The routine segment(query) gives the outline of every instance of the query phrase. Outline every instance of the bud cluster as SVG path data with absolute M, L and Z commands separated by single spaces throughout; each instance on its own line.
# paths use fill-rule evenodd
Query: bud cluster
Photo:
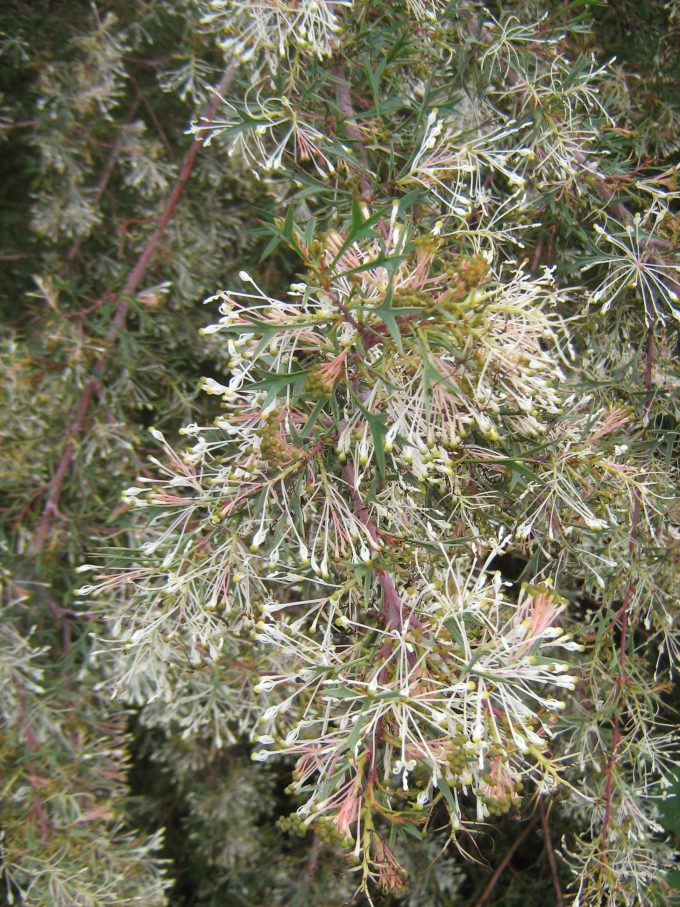
M 333 395 L 335 387 L 335 383 L 334 376 L 323 366 L 319 366 L 311 370 L 307 378 L 307 385 L 309 392 L 313 399 L 320 400 L 329 400 Z
M 289 443 L 282 434 L 280 429 L 282 417 L 280 413 L 272 410 L 263 414 L 264 425 L 257 434 L 260 440 L 260 455 L 270 468 L 277 468 L 284 467 L 299 460 L 302 455 L 300 450 Z

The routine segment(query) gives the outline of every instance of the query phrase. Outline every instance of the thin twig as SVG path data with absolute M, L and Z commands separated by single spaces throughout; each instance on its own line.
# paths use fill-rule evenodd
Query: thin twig
M 629 623 L 629 608 L 635 588 L 635 583 L 631 580 L 627 584 L 624 594 L 622 607 L 619 612 L 621 624 L 621 634 L 619 646 L 619 668 L 615 682 L 614 695 L 614 707 L 618 707 L 622 694 L 624 685 L 627 680 L 626 661 L 626 653 Z M 611 818 L 614 772 L 618 747 L 621 737 L 618 713 L 615 713 L 612 720 L 613 728 L 612 742 L 606 772 L 604 803 L 604 814 L 601 832 L 601 852 L 605 854 L 608 830 Z M 641 503 L 639 494 L 636 489 L 634 496 L 634 504 L 628 548 L 631 555 L 634 551 L 641 509 Z
M 131 82 L 134 87 L 137 94 L 137 98 L 142 102 L 163 144 L 170 161 L 174 163 L 174 155 L 172 147 L 162 126 L 153 108 L 141 88 L 138 81 L 133 75 L 129 76 Z
M 315 836 L 311 846 L 309 857 L 299 877 L 299 889 L 308 890 L 311 886 L 318 866 L 321 847 L 321 843 L 318 837 Z
M 543 249 L 543 241 L 542 237 L 539 237 L 535 246 L 530 266 L 530 269 L 534 274 L 537 270 L 540 262 Z
M 483 907 L 488 901 L 495 887 L 504 871 L 508 866 L 517 850 L 533 830 L 539 818 L 536 814 L 521 833 L 515 840 L 494 872 L 488 883 L 477 900 L 470 904 L 470 907 Z
M 25 776 L 34 793 L 31 810 L 36 815 L 41 838 L 45 841 L 49 839 L 50 835 L 51 824 L 43 806 L 39 785 L 37 781 L 38 776 L 32 759 L 32 755 L 36 748 L 36 739 L 27 714 L 26 692 L 18 672 L 11 670 L 11 676 L 16 692 L 19 705 L 19 715 L 17 724 L 24 733 L 27 750 L 29 755 L 25 765 L 27 769 Z
M 93 196 L 93 203 L 97 205 L 105 191 L 115 167 L 122 145 L 121 135 L 119 134 L 111 147 L 110 152 L 103 168 Z M 66 255 L 67 261 L 71 262 L 77 257 L 82 240 L 80 233 L 75 238 Z M 130 124 L 136 113 L 140 103 L 139 97 L 136 97 L 128 113 L 124 124 L 120 129 L 123 130 Z
M 380 617 L 386 629 L 400 631 L 403 627 L 403 606 L 391 574 L 383 570 L 377 569 L 378 581 L 383 593 L 383 607 Z M 349 487 L 356 517 L 366 529 L 374 542 L 379 543 L 379 533 L 355 485 L 355 475 L 353 466 L 347 462 L 343 468 L 343 475 Z M 410 615 L 411 626 L 418 627 L 419 623 L 415 615 Z
M 57 467 L 51 479 L 44 509 L 33 540 L 33 553 L 39 553 L 43 550 L 54 519 L 57 515 L 62 488 L 75 458 L 78 438 L 83 433 L 96 388 L 108 365 L 113 346 L 124 327 L 131 301 L 156 253 L 165 229 L 171 220 L 193 170 L 202 142 L 196 138 L 192 143 L 157 225 L 148 240 L 117 297 L 113 318 L 103 342 L 103 352 L 93 368 L 93 376 L 85 386 L 74 416 L 66 432 L 66 441 Z M 225 71 L 203 115 L 208 120 L 212 118 L 218 107 L 222 96 L 226 93 L 236 73 L 236 64 L 232 63 Z
M 380 567 L 376 567 L 377 578 L 383 594 L 383 605 L 379 617 L 386 631 L 392 631 L 395 635 L 403 631 L 404 627 L 403 605 L 392 575 Z M 372 539 L 378 544 L 380 538 L 378 530 L 369 513 L 360 495 L 355 483 L 355 474 L 353 466 L 347 462 L 343 468 L 343 475 L 349 487 L 356 517 L 364 526 Z M 381 716 L 375 724 L 372 741 L 367 751 L 369 769 L 367 781 L 369 785 L 375 782 L 378 770 L 377 759 L 377 741 L 382 738 L 384 729 L 384 716 Z M 383 684 L 387 683 L 389 671 L 387 663 L 394 646 L 394 638 L 388 638 L 376 652 L 376 659 L 384 661 L 377 676 L 378 683 Z M 414 613 L 410 612 L 408 619 L 412 627 L 422 627 L 422 623 Z
M 11 123 L 7 123 L 3 124 L 2 129 L 14 129 L 33 128 L 40 125 L 41 121 L 38 119 L 25 119 L 27 120 L 16 121 Z
M 383 592 L 383 607 L 380 613 L 380 619 L 387 631 L 399 631 L 403 629 L 403 607 L 393 579 L 390 574 L 378 568 L 377 573 L 379 584 Z M 379 542 L 379 533 L 356 487 L 354 467 L 347 462 L 343 468 L 343 475 L 349 487 L 356 517 L 364 526 L 375 543 Z M 368 750 L 368 784 L 374 783 L 377 773 L 377 741 L 383 736 L 384 724 L 382 715 L 374 729 L 373 738 Z M 393 647 L 393 640 L 387 640 L 378 651 L 376 657 L 388 659 Z M 387 664 L 384 663 L 378 675 L 378 682 L 383 683 L 387 681 Z
M 653 373 L 655 349 L 653 326 L 648 325 L 647 332 L 645 358 L 645 362 L 643 374 L 643 381 L 648 397 L 645 408 L 645 413 L 646 421 L 648 424 L 652 407 L 656 396 L 653 392 Z
M 363 144 L 364 138 L 361 131 L 356 123 L 356 117 L 352 101 L 349 83 L 343 65 L 341 64 L 333 68 L 333 75 L 336 80 L 336 93 L 338 108 L 345 118 L 345 128 L 349 137 L 356 143 L 357 156 L 364 171 L 360 177 L 360 184 L 363 195 L 367 200 L 373 197 L 371 185 L 366 175 L 369 171 L 366 151 Z
M 539 804 L 540 815 L 548 861 L 556 897 L 556 907 L 564 907 L 564 901 L 561 889 L 556 858 L 552 842 L 548 819 L 548 814 L 545 807 L 545 803 L 542 797 Z
M 620 620 L 621 630 L 619 645 L 619 666 L 614 689 L 614 709 L 618 708 L 627 678 L 626 659 L 629 625 L 629 608 L 635 589 L 635 584 L 632 579 L 627 583 L 624 593 L 622 605 L 615 617 L 612 626 Z M 606 851 L 608 830 L 611 820 L 614 775 L 618 748 L 621 738 L 621 733 L 618 712 L 615 712 L 612 719 L 613 734 L 606 771 L 604 798 L 604 813 L 600 837 L 600 851 L 603 858 Z M 634 552 L 641 511 L 640 495 L 636 487 L 634 494 L 634 504 L 628 545 L 628 549 L 631 559 Z M 651 392 L 654 355 L 653 331 L 649 330 L 647 335 L 645 365 L 643 380 L 647 390 Z M 651 406 L 651 400 L 647 408 L 648 413 Z
M 654 353 L 654 336 L 653 332 L 650 328 L 647 334 L 646 347 L 645 366 L 643 378 L 644 384 L 647 391 L 651 393 L 653 386 L 653 375 Z

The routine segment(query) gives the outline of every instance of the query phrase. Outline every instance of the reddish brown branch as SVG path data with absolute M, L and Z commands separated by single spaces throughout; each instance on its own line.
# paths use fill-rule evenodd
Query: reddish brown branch
M 112 349 L 124 326 L 131 302 L 157 251 L 164 231 L 173 216 L 193 170 L 202 143 L 197 138 L 192 143 L 157 225 L 149 237 L 140 255 L 115 300 L 114 314 L 103 343 L 104 349 L 93 370 L 93 376 L 85 386 L 74 416 L 66 432 L 66 440 L 59 462 L 50 482 L 44 509 L 33 540 L 33 551 L 38 554 L 43 550 L 54 519 L 57 514 L 62 489 L 76 455 L 78 438 L 83 433 L 96 388 L 109 363 Z M 210 121 L 216 111 L 222 96 L 228 89 L 235 75 L 236 65 L 232 63 L 225 71 L 202 117 Z
M 27 120 L 16 121 L 11 123 L 7 123 L 3 124 L 3 129 L 14 129 L 33 128 L 40 125 L 41 121 L 38 119 L 25 119 Z
M 377 569 L 377 577 L 383 593 L 383 607 L 379 616 L 386 630 L 401 630 L 403 626 L 403 608 L 393 579 L 388 572 Z M 343 475 L 349 487 L 356 517 L 365 527 L 371 538 L 378 544 L 379 533 L 355 485 L 355 475 L 353 466 L 348 463 L 343 466 Z M 375 780 L 377 773 L 376 746 L 383 733 L 383 719 L 380 717 L 376 725 L 372 742 L 368 752 L 368 775 L 367 782 L 370 786 Z M 393 641 L 387 638 L 376 654 L 376 658 L 387 660 L 392 652 Z M 378 674 L 378 681 L 384 684 L 387 680 L 387 664 L 384 663 Z
M 588 160 L 586 153 L 577 151 L 573 154 L 577 162 L 586 168 L 592 177 L 592 184 L 596 192 L 605 204 L 608 211 L 624 225 L 629 225 L 633 223 L 634 219 L 633 215 L 623 202 L 616 197 L 615 190 L 609 187 L 607 179 L 587 168 Z M 674 251 L 676 247 L 673 242 L 657 237 L 649 237 L 643 244 L 650 248 L 665 251 Z
M 386 571 L 377 569 L 378 581 L 383 593 L 383 607 L 381 613 L 381 620 L 387 630 L 401 630 L 403 626 L 403 607 L 392 576 Z M 348 463 L 343 466 L 343 474 L 350 490 L 356 516 L 365 527 L 374 542 L 379 543 L 379 533 L 355 485 L 355 476 L 353 466 Z M 416 621 L 411 620 L 416 626 Z
M 612 627 L 620 620 L 621 632 L 619 647 L 619 666 L 614 689 L 614 707 L 618 708 L 627 679 L 626 658 L 629 624 L 629 610 L 635 587 L 633 580 L 627 583 L 624 593 L 622 605 L 612 623 Z M 611 820 L 614 774 L 618 748 L 621 738 L 619 715 L 615 713 L 612 720 L 612 740 L 607 764 L 604 795 L 604 813 L 600 837 L 600 848 L 603 855 L 606 849 L 608 831 Z M 652 390 L 652 375 L 654 356 L 654 335 L 650 329 L 647 334 L 645 364 L 643 379 L 647 392 Z M 631 558 L 634 552 L 641 511 L 641 502 L 639 493 L 636 488 L 634 495 L 634 503 L 628 547 Z M 651 406 L 651 399 L 647 407 L 648 414 Z
M 539 804 L 541 822 L 543 830 L 545 845 L 556 898 L 556 907 L 564 907 L 564 901 L 561 889 L 556 858 L 553 846 L 549 825 L 548 816 L 543 798 Z
M 621 634 L 619 646 L 619 668 L 615 682 L 614 697 L 614 707 L 618 708 L 627 678 L 626 663 L 626 655 L 629 621 L 629 607 L 635 588 L 635 583 L 631 580 L 627 584 L 624 594 L 622 607 L 619 612 L 621 625 Z M 610 753 L 607 765 L 604 798 L 604 814 L 601 832 L 601 852 L 605 852 L 608 830 L 611 818 L 614 773 L 618 746 L 621 738 L 620 727 L 618 713 L 615 713 L 612 721 L 613 731 Z M 639 494 L 636 489 L 628 548 L 631 555 L 634 551 L 641 509 L 641 503 Z
M 348 135 L 356 144 L 357 156 L 364 172 L 360 179 L 360 184 L 363 195 L 367 200 L 372 198 L 372 189 L 366 174 L 369 170 L 366 152 L 363 144 L 364 138 L 361 131 L 356 123 L 356 117 L 351 97 L 350 87 L 343 64 L 340 64 L 333 69 L 333 74 L 336 80 L 336 95 L 338 107 L 341 113 L 345 118 L 345 128 Z
M 511 861 L 515 853 L 532 831 L 538 821 L 538 816 L 534 816 L 518 837 L 515 840 L 496 869 L 480 896 L 473 902 L 468 907 L 483 907 L 489 900 L 493 891 L 501 876 Z
M 534 274 L 537 270 L 540 262 L 543 249 L 543 241 L 541 237 L 539 237 L 533 252 L 532 258 L 530 266 L 530 269 Z
M 133 75 L 129 76 L 131 82 L 134 87 L 137 94 L 137 99 L 141 101 L 147 112 L 165 149 L 170 161 L 174 161 L 174 153 L 166 134 L 152 106 L 144 94 L 138 81 Z
M 400 598 L 393 578 L 390 573 L 376 566 L 377 579 L 383 594 L 383 606 L 380 613 L 380 619 L 386 631 L 403 631 L 404 625 L 403 603 Z M 343 475 L 349 487 L 356 517 L 364 526 L 372 539 L 378 544 L 380 535 L 356 487 L 354 468 L 348 463 L 343 466 Z M 381 715 L 376 724 L 372 741 L 368 750 L 368 770 L 367 785 L 373 785 L 377 775 L 377 742 L 383 735 L 384 719 Z M 378 683 L 383 684 L 388 681 L 388 667 L 387 662 L 393 650 L 394 639 L 388 636 L 376 652 L 376 660 L 384 660 L 377 677 Z M 408 619 L 413 627 L 422 627 L 421 623 L 415 614 L 411 613 Z
M 653 375 L 654 353 L 654 336 L 652 330 L 648 330 L 647 336 L 646 347 L 645 368 L 643 378 L 645 387 L 648 392 L 651 392 L 653 387 Z M 651 406 L 651 399 L 648 408 Z
M 321 848 L 321 841 L 315 836 L 313 840 L 308 859 L 299 877 L 299 888 L 303 890 L 307 890 L 311 888 L 318 866 Z
M 93 203 L 98 203 L 105 191 L 115 167 L 122 145 L 122 139 L 120 134 L 116 139 L 111 147 L 110 152 L 103 168 L 93 196 Z M 67 253 L 66 258 L 69 262 L 74 260 L 78 254 L 82 240 L 79 234 L 74 240 Z M 139 98 L 136 98 L 129 111 L 122 129 L 123 130 L 130 124 L 136 113 L 140 103 Z
M 18 672 L 11 671 L 12 679 L 17 695 L 19 706 L 18 726 L 24 733 L 27 750 L 29 755 L 26 764 L 27 771 L 25 776 L 34 793 L 31 810 L 36 815 L 41 838 L 45 840 L 49 840 L 51 824 L 43 806 L 39 785 L 37 780 L 38 776 L 32 760 L 32 755 L 36 747 L 36 740 L 27 713 L 26 692 Z

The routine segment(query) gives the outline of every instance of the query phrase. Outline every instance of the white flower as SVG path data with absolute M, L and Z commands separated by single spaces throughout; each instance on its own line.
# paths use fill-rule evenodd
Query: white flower
M 600 247 L 600 252 L 581 269 L 585 272 L 599 265 L 609 265 L 608 273 L 592 294 L 593 301 L 601 304 L 604 313 L 628 290 L 635 290 L 643 303 L 648 323 L 666 319 L 669 314 L 676 320 L 680 320 L 680 264 L 670 258 L 668 252 L 659 250 L 656 245 L 655 231 L 668 212 L 663 206 L 652 205 L 643 217 L 636 215 L 632 223 L 625 226 L 613 221 L 610 230 L 597 223 L 595 230 L 607 244 L 607 248 Z

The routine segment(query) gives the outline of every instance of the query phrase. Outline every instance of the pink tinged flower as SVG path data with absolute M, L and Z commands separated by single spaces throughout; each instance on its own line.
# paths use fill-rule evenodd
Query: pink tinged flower
M 520 607 L 517 612 L 517 625 L 525 631 L 524 642 L 518 651 L 519 656 L 531 647 L 532 643 L 546 635 L 546 631 L 553 626 L 559 615 L 564 609 L 565 605 L 558 603 L 557 597 L 549 591 L 539 591 L 530 594 L 530 596 Z

